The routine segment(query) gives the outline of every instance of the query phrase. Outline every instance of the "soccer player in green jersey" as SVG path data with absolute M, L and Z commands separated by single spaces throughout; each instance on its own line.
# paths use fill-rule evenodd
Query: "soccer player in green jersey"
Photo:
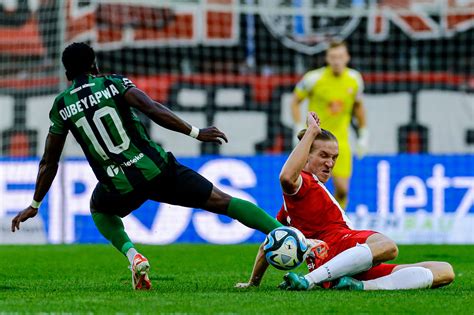
M 45 152 L 40 162 L 33 200 L 30 206 L 19 213 L 12 221 L 12 231 L 19 230 L 20 223 L 36 215 L 41 202 L 51 186 L 57 172 L 58 164 L 69 130 L 80 145 L 98 181 L 97 185 L 92 195 L 90 204 L 92 216 L 96 226 L 103 236 L 128 258 L 132 272 L 133 289 L 148 289 L 152 286 L 148 276 L 150 266 L 148 260 L 142 255 L 138 253 L 125 231 L 121 218 L 125 217 L 147 200 L 151 200 L 193 208 L 200 208 L 219 214 L 224 214 L 264 233 L 282 225 L 260 208 L 251 203 L 231 196 L 221 191 L 206 179 L 194 171 L 180 164 L 170 152 L 166 152 L 158 145 L 151 141 L 142 124 L 132 110 L 133 107 L 145 114 L 154 122 L 168 129 L 188 135 L 200 141 L 217 143 L 228 142 L 225 134 L 215 127 L 210 127 L 199 129 L 182 120 L 165 106 L 153 100 L 125 77 L 117 75 L 100 75 L 95 60 L 95 51 L 85 43 L 73 43 L 64 50 L 62 58 L 68 80 L 72 81 L 71 86 L 57 96 L 50 112 L 50 128 L 46 141 Z

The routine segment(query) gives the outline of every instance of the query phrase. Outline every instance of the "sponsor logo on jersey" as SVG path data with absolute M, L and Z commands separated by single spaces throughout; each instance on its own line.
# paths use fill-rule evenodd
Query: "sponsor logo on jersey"
M 111 85 L 106 88 L 97 92 L 91 94 L 79 100 L 75 103 L 69 105 L 59 111 L 59 113 L 62 119 L 65 120 L 79 113 L 84 111 L 84 110 L 95 106 L 99 104 L 102 99 L 109 99 L 114 96 L 119 94 L 118 89 L 113 85 Z
M 121 166 L 115 165 L 111 165 L 107 167 L 106 171 L 109 177 L 113 177 L 117 175 L 118 175 L 119 172 L 122 171 L 120 167 Z
M 122 163 L 121 166 L 126 167 L 132 166 L 132 165 L 136 163 L 144 157 L 144 154 L 142 153 L 140 153 L 133 158 L 128 161 Z

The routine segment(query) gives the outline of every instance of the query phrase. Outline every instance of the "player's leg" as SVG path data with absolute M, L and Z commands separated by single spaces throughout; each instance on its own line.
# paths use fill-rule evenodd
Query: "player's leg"
M 376 233 L 371 235 L 367 238 L 366 243 L 370 249 L 372 254 L 373 260 L 374 265 L 391 260 L 395 259 L 398 255 L 398 248 L 395 242 L 381 233 Z
M 398 252 L 395 244 L 388 238 L 381 234 L 370 231 L 351 231 L 352 235 L 347 235 L 340 242 L 342 251 L 332 258 L 305 276 L 301 277 L 286 279 L 290 289 L 293 287 L 310 289 L 316 285 L 325 282 L 334 280 L 347 275 L 353 275 L 370 269 L 374 263 L 378 263 L 395 258 Z
M 119 251 L 124 255 L 132 262 L 134 255 L 138 253 L 135 249 L 134 245 L 125 231 L 123 223 L 121 218 L 117 215 L 113 215 L 97 212 L 91 206 L 92 217 L 95 224 L 100 233 Z
M 226 215 L 237 220 L 248 227 L 256 229 L 266 234 L 277 227 L 283 226 L 276 219 L 272 217 L 261 208 L 250 202 L 229 195 L 223 192 L 200 174 L 176 161 L 170 153 L 170 156 L 172 168 L 169 174 L 169 181 L 163 189 L 157 190 L 152 199 L 178 205 L 195 208 L 200 208 L 214 213 Z
M 391 274 L 378 278 L 366 281 L 362 281 L 364 290 L 398 290 L 411 289 L 436 288 L 450 284 L 454 279 L 455 275 L 452 267 L 449 263 L 443 262 L 422 262 L 420 263 L 399 265 L 394 268 Z
M 132 287 L 135 289 L 151 289 L 151 282 L 148 276 L 150 265 L 147 259 L 136 250 L 133 244 L 125 231 L 123 223 L 120 217 L 116 215 L 105 214 L 98 212 L 93 212 L 92 215 L 94 222 L 99 231 L 105 238 L 111 242 L 113 246 L 126 256 L 130 263 L 130 268 L 132 272 Z
M 369 269 L 372 267 L 373 257 L 370 249 L 367 244 L 357 244 L 357 245 L 340 253 L 333 258 L 311 272 L 299 280 L 303 281 L 303 279 L 307 282 L 306 289 L 310 289 L 316 285 L 325 282 L 334 280 L 346 275 L 351 275 L 359 273 Z
M 416 289 L 435 288 L 447 285 L 454 281 L 454 272 L 452 267 L 449 263 L 443 262 L 420 262 L 422 263 L 398 265 L 393 268 L 391 272 L 383 276 L 361 281 L 347 277 L 343 277 L 335 288 L 340 289 L 365 290 L 401 290 Z
M 131 263 L 133 259 L 133 255 L 137 253 L 132 242 L 125 231 L 121 217 L 122 217 L 130 212 L 127 208 L 132 207 L 134 196 L 130 195 L 126 195 L 124 196 L 107 191 L 102 184 L 99 183 L 95 188 L 92 195 L 90 203 L 90 209 L 93 220 L 100 233 L 108 240 L 109 240 L 116 249 L 129 258 Z
M 113 212 L 122 213 L 120 212 L 128 213 L 130 210 L 121 211 L 112 207 L 118 207 L 120 203 L 126 206 L 130 204 L 131 200 L 124 200 L 119 196 L 110 196 L 99 183 L 92 196 L 90 204 L 91 212 L 93 220 L 100 233 L 119 251 L 129 260 L 132 273 L 132 285 L 134 289 L 151 289 L 151 283 L 148 276 L 150 266 L 148 260 L 142 255 L 138 253 L 125 230 L 121 217 Z
M 393 270 L 393 273 L 406 269 L 418 267 L 416 268 L 424 268 L 430 270 L 433 276 L 433 280 L 430 288 L 436 288 L 448 285 L 454 281 L 455 275 L 452 265 L 446 262 L 429 261 L 427 262 L 423 262 L 411 264 L 407 264 L 399 265 Z
M 237 220 L 248 227 L 256 229 L 266 234 L 278 227 L 282 226 L 282 224 L 272 217 L 262 209 L 256 205 L 248 201 L 231 196 L 221 191 L 217 187 L 213 186 L 211 194 L 202 208 L 209 211 L 216 213 L 228 215 L 230 217 Z

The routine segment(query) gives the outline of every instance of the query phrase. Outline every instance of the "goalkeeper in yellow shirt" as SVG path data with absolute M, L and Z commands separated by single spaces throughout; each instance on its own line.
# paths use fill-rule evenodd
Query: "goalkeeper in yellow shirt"
M 346 206 L 352 167 L 352 156 L 349 141 L 349 129 L 353 115 L 356 119 L 358 129 L 357 154 L 360 158 L 366 153 L 368 145 L 368 132 L 366 126 L 365 110 L 362 102 L 363 82 L 360 72 L 347 67 L 350 57 L 347 46 L 344 42 L 335 42 L 331 43 L 326 53 L 327 66 L 307 72 L 295 87 L 291 105 L 293 118 L 295 126 L 295 134 L 306 127 L 301 116 L 300 107 L 302 102 L 308 100 L 308 110 L 316 112 L 320 118 L 321 128 L 329 130 L 337 137 L 339 144 L 339 156 L 333 171 L 333 178 L 335 189 L 335 197 L 344 210 Z

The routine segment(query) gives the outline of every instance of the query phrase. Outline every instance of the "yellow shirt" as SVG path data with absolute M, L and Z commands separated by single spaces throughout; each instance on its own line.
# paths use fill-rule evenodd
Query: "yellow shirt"
M 316 112 L 321 120 L 321 127 L 330 131 L 338 138 L 339 143 L 346 142 L 348 146 L 349 136 L 349 128 L 352 116 L 354 102 L 362 97 L 363 89 L 363 82 L 362 77 L 359 72 L 353 69 L 346 68 L 341 75 L 335 76 L 331 68 L 327 66 L 307 72 L 296 86 L 294 91 L 300 99 L 309 99 L 308 110 Z

